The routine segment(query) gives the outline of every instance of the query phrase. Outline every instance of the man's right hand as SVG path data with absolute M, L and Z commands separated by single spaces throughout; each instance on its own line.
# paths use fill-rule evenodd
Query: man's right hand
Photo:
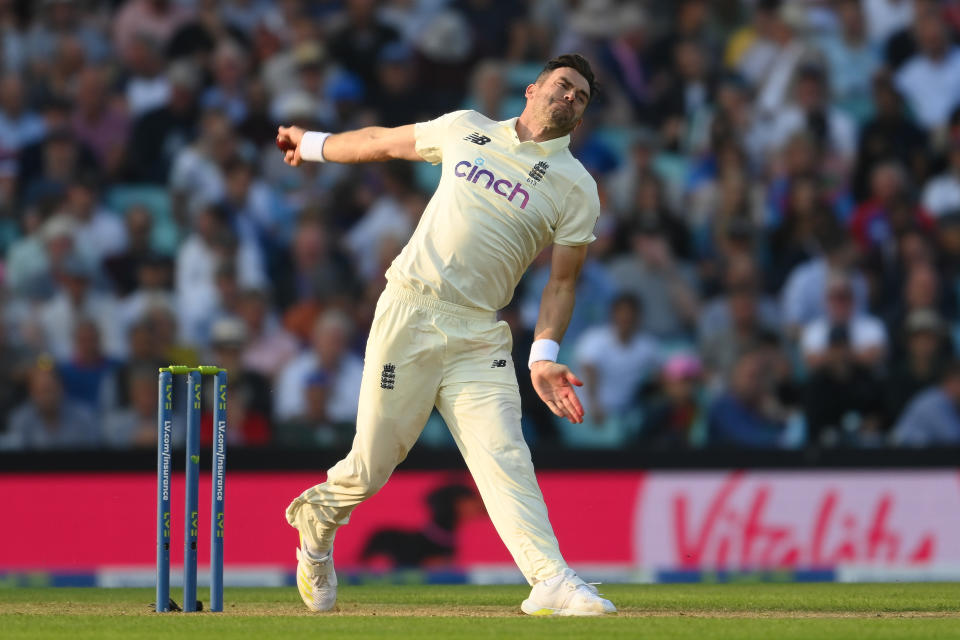
M 305 130 L 295 126 L 287 127 L 279 126 L 276 139 L 276 143 L 279 148 L 284 151 L 284 162 L 289 165 L 294 167 L 299 166 L 302 162 L 299 146 L 305 132 Z
M 533 386 L 538 395 L 555 415 L 565 418 L 575 424 L 583 422 L 584 411 L 573 387 L 584 384 L 570 370 L 567 366 L 550 361 L 543 360 L 532 363 L 531 368 L 531 378 Z

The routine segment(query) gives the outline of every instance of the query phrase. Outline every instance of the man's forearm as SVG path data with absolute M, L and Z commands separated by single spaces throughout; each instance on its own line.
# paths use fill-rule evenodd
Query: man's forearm
M 334 134 L 327 138 L 323 147 L 323 154 L 325 159 L 330 162 L 347 163 L 358 163 L 389 160 L 393 158 L 386 149 L 377 144 L 387 133 L 388 129 L 384 127 L 371 126 L 356 130 Z
M 576 285 L 574 281 L 564 281 L 558 282 L 548 281 L 542 294 L 538 319 L 535 330 L 535 339 L 549 339 L 558 343 L 562 340 L 570 321 L 575 302 L 575 295 Z
M 414 125 L 391 128 L 373 126 L 341 133 L 331 134 L 320 132 L 304 132 L 300 152 L 302 159 L 307 160 L 333 162 L 346 164 L 385 161 L 393 159 L 422 160 L 415 148 Z

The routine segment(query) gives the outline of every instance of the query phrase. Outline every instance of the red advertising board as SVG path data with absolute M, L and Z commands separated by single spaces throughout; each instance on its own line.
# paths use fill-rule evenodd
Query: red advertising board
M 664 572 L 832 569 L 847 567 L 906 568 L 933 573 L 960 569 L 960 473 L 954 470 L 919 471 L 619 472 L 549 471 L 538 476 L 565 557 L 574 566 L 608 567 L 655 579 Z M 155 559 L 156 477 L 148 473 L 106 473 L 98 474 L 0 474 L 7 526 L 0 527 L 0 572 L 92 572 L 129 569 L 148 575 Z M 450 544 L 448 556 L 424 558 L 424 566 L 468 572 L 490 568 L 513 569 L 510 558 L 472 493 L 472 483 L 465 473 L 398 471 L 383 490 L 360 507 L 338 535 L 335 558 L 339 570 L 385 569 L 397 563 L 389 547 L 409 546 L 410 535 Z M 301 490 L 322 479 L 322 473 L 230 472 L 227 480 L 226 569 L 292 571 L 296 533 L 284 520 L 284 508 Z M 174 476 L 173 564 L 182 562 L 182 476 Z M 209 478 L 201 478 L 201 525 L 208 506 Z M 200 565 L 207 563 L 208 549 L 201 544 Z M 206 541 L 210 533 L 202 526 L 199 540 Z M 375 540 L 386 541 L 378 554 Z

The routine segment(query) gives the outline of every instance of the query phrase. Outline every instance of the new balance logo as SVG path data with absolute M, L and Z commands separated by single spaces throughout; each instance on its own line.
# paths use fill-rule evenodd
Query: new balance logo
M 469 141 L 473 143 L 481 146 L 486 144 L 492 140 L 488 137 L 477 132 L 472 132 L 463 139 Z
M 507 363 L 507 361 L 503 359 L 497 359 L 492 362 L 491 368 L 502 368 L 506 367 Z
M 539 161 L 531 169 L 528 174 L 529 178 L 525 181 L 532 185 L 538 184 L 545 174 L 550 165 L 543 161 Z
M 391 390 L 395 388 L 396 368 L 394 364 L 388 363 L 383 366 L 383 370 L 381 376 L 381 388 Z

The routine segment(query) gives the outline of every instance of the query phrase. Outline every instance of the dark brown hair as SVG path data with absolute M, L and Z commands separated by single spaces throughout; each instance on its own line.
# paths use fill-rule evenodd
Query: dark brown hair
M 598 88 L 593 71 L 588 60 L 579 54 L 564 54 L 548 60 L 536 80 L 538 82 L 554 70 L 560 68 L 572 68 L 585 78 L 589 85 L 590 94 L 588 97 L 588 103 L 593 99 Z

